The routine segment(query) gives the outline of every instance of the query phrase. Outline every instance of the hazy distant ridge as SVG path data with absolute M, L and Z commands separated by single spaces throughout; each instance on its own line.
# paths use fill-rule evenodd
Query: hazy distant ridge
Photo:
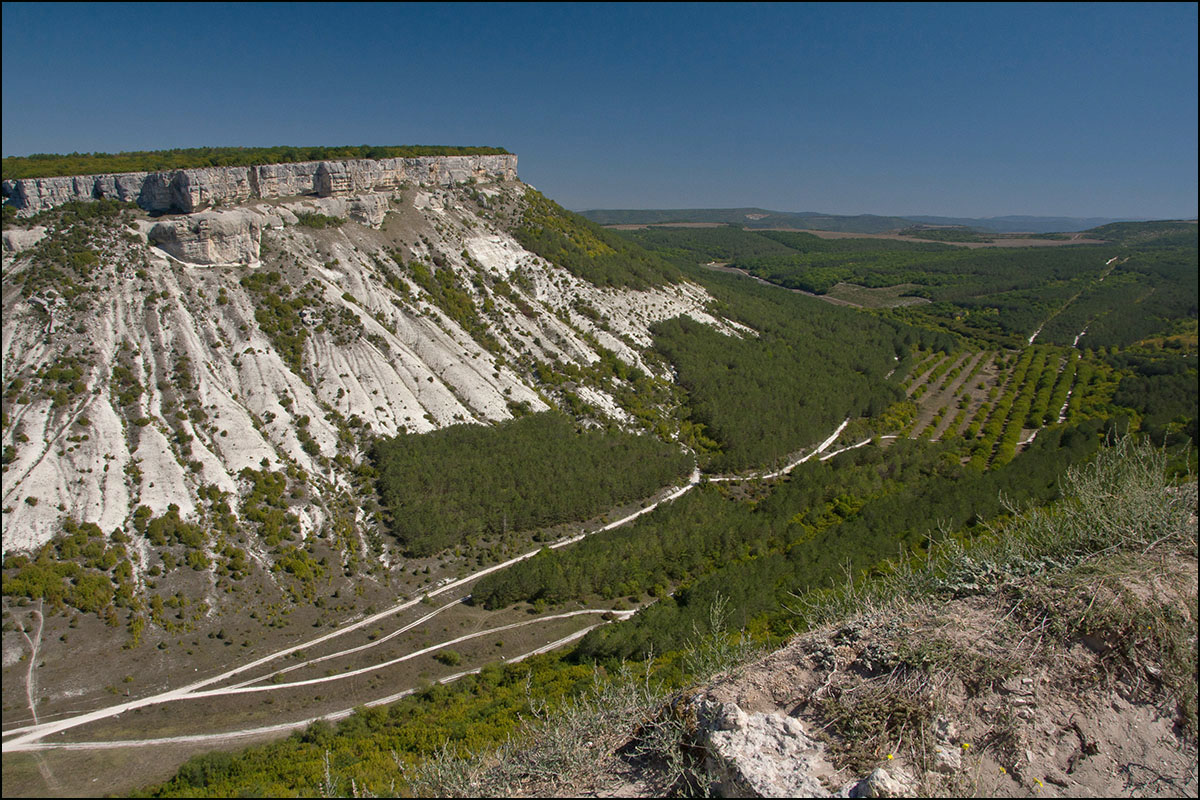
M 788 227 L 867 233 L 878 233 L 919 225 L 954 225 L 1001 233 L 1016 232 L 1031 232 L 1036 233 L 1080 231 L 1119 221 L 1141 221 L 1128 218 L 1090 218 L 1026 216 L 1016 215 L 982 218 L 960 218 L 929 216 L 834 215 L 817 212 L 785 212 L 754 208 L 729 208 L 724 209 L 600 209 L 578 212 L 588 219 L 602 225 L 627 224 L 657 224 L 679 222 L 731 223 L 753 228 Z
M 982 218 L 959 218 L 932 216 L 910 216 L 906 218 L 918 223 L 933 225 L 958 225 L 1000 233 L 1019 232 L 1046 233 L 1051 232 L 1072 232 L 1086 230 L 1115 222 L 1136 221 L 1145 221 L 1151 218 L 1100 218 L 1046 217 L 1019 215 Z

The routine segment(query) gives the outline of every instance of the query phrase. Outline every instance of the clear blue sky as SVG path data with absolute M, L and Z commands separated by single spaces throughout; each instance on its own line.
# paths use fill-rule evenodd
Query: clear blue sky
M 800 5 L 330 5 L 24 4 L 3 3 L 3 154 L 137 150 L 213 145 L 416 144 L 497 145 L 520 154 L 520 176 L 569 208 L 760 207 L 837 213 L 1193 217 L 1197 207 L 1197 5 Z

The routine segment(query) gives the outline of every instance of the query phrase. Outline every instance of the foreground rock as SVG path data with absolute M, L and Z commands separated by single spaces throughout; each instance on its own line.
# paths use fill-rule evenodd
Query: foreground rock
M 826 797 L 830 795 L 821 779 L 827 780 L 836 772 L 826 758 L 824 745 L 809 737 L 798 720 L 783 714 L 748 714 L 733 703 L 717 704 L 701 701 L 699 717 L 706 728 L 701 739 L 706 751 L 706 766 L 716 794 L 723 797 Z

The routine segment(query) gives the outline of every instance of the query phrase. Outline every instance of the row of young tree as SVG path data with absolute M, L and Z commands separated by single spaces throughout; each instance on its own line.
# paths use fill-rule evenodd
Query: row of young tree
M 646 436 L 584 428 L 560 413 L 548 412 L 515 419 L 495 426 L 458 425 L 421 435 L 404 435 L 376 441 L 370 454 L 378 475 L 377 489 L 386 508 L 390 528 L 411 555 L 428 555 L 476 537 L 537 528 L 590 517 L 623 502 L 643 498 L 689 474 L 694 460 L 674 446 Z

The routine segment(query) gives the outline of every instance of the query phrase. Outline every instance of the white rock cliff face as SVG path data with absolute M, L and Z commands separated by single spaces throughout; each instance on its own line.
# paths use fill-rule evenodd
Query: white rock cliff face
M 263 226 L 263 215 L 239 210 L 226 212 L 204 212 L 157 223 L 149 232 L 148 237 L 150 242 L 180 261 L 205 265 L 218 264 L 255 263 L 259 261 L 261 231 Z
M 236 203 L 247 200 L 310 194 L 321 196 L 392 190 L 405 183 L 429 183 L 444 187 L 469 180 L 516 180 L 518 158 L 514 155 L 482 155 L 474 156 L 435 156 L 373 160 L 320 161 L 246 167 L 213 167 L 151 173 L 141 172 L 33 179 L 3 180 L 0 190 L 23 217 L 69 202 L 110 198 L 133 203 L 152 213 L 175 212 L 190 213 L 216 203 Z
M 494 218 L 500 200 L 518 207 L 526 186 L 500 179 L 485 187 L 491 202 L 477 203 L 478 190 L 455 185 L 461 173 L 427 158 L 415 167 L 450 185 L 271 202 L 248 200 L 238 207 L 158 220 L 144 218 L 106 229 L 92 245 L 98 257 L 85 290 L 65 297 L 49 289 L 29 290 L 39 270 L 38 231 L 15 236 L 4 254 L 2 354 L 6 396 L 3 541 L 5 552 L 34 548 L 57 534 L 65 517 L 133 533 L 132 514 L 142 504 L 159 516 L 175 503 L 186 520 L 198 514 L 200 488 L 209 485 L 242 497 L 248 490 L 242 469 L 304 469 L 314 497 L 301 514 L 307 536 L 323 526 L 322 502 L 354 483 L 348 467 L 364 458 L 347 419 L 376 434 L 419 433 L 462 422 L 486 423 L 509 419 L 517 408 L 544 411 L 555 390 L 536 381 L 537 362 L 594 363 L 600 357 L 593 342 L 653 375 L 638 349 L 650 343 L 652 323 L 684 313 L 735 336 L 745 331 L 704 311 L 711 298 L 699 286 L 683 283 L 641 291 L 598 288 L 526 251 Z M 455 285 L 470 296 L 492 342 L 488 348 L 439 307 L 393 254 L 452 272 Z M 631 419 L 602 385 L 580 385 L 579 394 L 597 413 L 628 425 Z M 272 328 L 271 295 L 305 300 L 299 330 Z M 303 164 L 270 169 L 276 192 L 289 191 L 304 179 Z M 347 220 L 326 229 L 296 224 L 304 212 Z M 267 290 L 254 289 L 256 276 L 281 275 Z M 506 172 L 476 159 L 463 169 Z M 233 176 L 220 186 L 235 194 L 246 187 Z M 577 313 L 579 303 L 587 303 L 603 323 Z M 143 186 L 170 193 L 173 184 L 152 183 L 148 176 Z M 50 368 L 75 371 L 56 383 Z M 302 333 L 300 350 L 287 348 Z

